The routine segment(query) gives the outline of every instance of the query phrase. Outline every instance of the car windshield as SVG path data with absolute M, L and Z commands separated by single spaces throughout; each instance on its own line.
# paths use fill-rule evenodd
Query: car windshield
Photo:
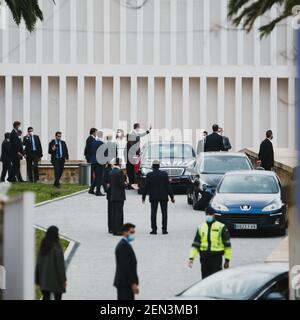
M 276 181 L 275 177 L 271 176 L 261 175 L 241 175 L 233 175 L 225 176 L 220 185 L 218 192 L 221 193 L 227 193 L 250 194 L 274 194 L 279 192 L 278 185 L 277 181 Z
M 194 157 L 195 155 L 193 148 L 190 145 L 186 144 L 175 144 L 169 143 L 171 144 L 163 144 L 151 145 L 147 148 L 146 152 L 145 157 L 149 159 L 168 159 L 177 158 L 188 159 Z
M 223 174 L 229 171 L 240 170 L 250 170 L 252 169 L 248 159 L 246 157 L 228 156 L 214 156 L 216 157 L 209 156 L 211 157 L 204 156 L 204 158 L 201 164 L 200 168 L 200 172 L 204 174 Z
M 247 269 L 235 270 L 237 269 L 232 269 L 223 271 L 216 273 L 209 277 L 201 281 L 185 291 L 181 296 L 189 298 L 203 297 L 230 300 L 246 300 L 251 298 L 261 287 L 274 278 L 274 274 L 266 272 L 258 272 L 260 271 L 253 272 Z

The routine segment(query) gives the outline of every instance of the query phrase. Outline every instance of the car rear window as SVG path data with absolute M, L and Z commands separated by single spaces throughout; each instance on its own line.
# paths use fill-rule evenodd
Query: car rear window
M 271 194 L 279 192 L 279 188 L 278 183 L 275 178 L 276 177 L 271 176 L 261 175 L 240 175 L 231 175 L 225 176 L 220 185 L 218 192 L 221 193 L 256 194 Z
M 230 171 L 239 170 L 251 170 L 252 168 L 249 161 L 247 157 L 242 157 L 218 156 L 216 157 L 204 157 L 204 158 L 201 164 L 200 169 L 201 173 L 214 174 L 223 174 Z
M 187 159 L 195 157 L 195 154 L 193 149 L 190 145 L 186 144 L 175 144 L 169 143 L 171 144 L 165 143 L 167 144 L 163 144 L 151 145 L 147 148 L 146 153 L 146 158 L 153 159 L 167 159 L 178 158 Z

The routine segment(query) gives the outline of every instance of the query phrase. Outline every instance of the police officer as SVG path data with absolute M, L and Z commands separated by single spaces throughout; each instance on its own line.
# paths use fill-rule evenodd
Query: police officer
M 203 279 L 216 272 L 222 270 L 222 260 L 223 254 L 225 259 L 224 267 L 225 269 L 229 268 L 229 262 L 232 256 L 232 252 L 229 232 L 226 226 L 220 222 L 216 221 L 214 213 L 207 213 L 206 218 L 206 222 L 198 228 L 190 253 L 189 263 L 189 267 L 192 268 L 194 260 L 199 251 L 200 254 L 200 258 L 202 278 Z

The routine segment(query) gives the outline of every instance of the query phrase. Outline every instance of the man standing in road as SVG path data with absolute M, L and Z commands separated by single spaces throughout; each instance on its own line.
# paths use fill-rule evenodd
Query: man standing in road
M 88 138 L 86 139 L 86 143 L 84 151 L 84 155 L 86 159 L 87 163 L 91 164 L 92 150 L 92 144 L 95 139 L 96 139 L 97 131 L 99 131 L 95 128 L 91 128 L 90 130 L 90 134 Z M 91 166 L 91 184 L 93 183 L 94 175 L 95 175 Z
M 102 140 L 103 136 L 103 132 L 98 130 L 97 134 L 96 139 L 92 141 L 91 148 L 91 158 L 90 156 L 91 167 L 93 174 L 93 180 L 91 186 L 89 190 L 89 193 L 98 196 L 104 196 L 104 195 L 101 191 L 101 187 L 103 183 L 104 173 L 104 167 L 105 163 L 100 163 L 99 160 L 103 160 L 104 159 L 100 156 L 98 159 L 97 153 L 99 148 L 104 144 Z M 95 193 L 95 189 L 96 187 L 96 191 Z
M 115 251 L 116 263 L 116 270 L 115 274 L 114 285 L 117 289 L 118 295 L 118 300 L 134 300 L 136 294 L 139 294 L 139 281 L 137 273 L 137 260 L 133 249 L 130 243 L 135 240 L 135 225 L 128 223 L 122 226 L 122 238 L 118 244 Z
M 203 279 L 218 271 L 222 270 L 222 258 L 224 254 L 225 260 L 224 267 L 225 269 L 229 268 L 229 263 L 232 256 L 232 252 L 229 232 L 226 226 L 215 219 L 215 214 L 207 213 L 206 219 L 205 223 L 198 227 L 190 253 L 189 263 L 189 267 L 192 268 L 194 260 L 198 253 L 200 253 L 200 258 L 202 278 Z
M 12 182 L 16 182 L 18 178 L 19 183 L 20 182 L 24 182 L 20 173 L 20 161 L 22 160 L 23 156 L 23 146 L 21 140 L 21 122 L 17 121 L 16 120 L 13 124 L 13 129 L 10 134 L 10 141 L 11 145 L 10 152 L 10 157 L 12 164 L 12 165 L 9 176 L 8 181 Z
M 60 132 L 56 132 L 55 137 L 49 144 L 49 148 L 48 152 L 51 156 L 51 162 L 54 167 L 54 171 L 55 177 L 54 186 L 58 188 L 60 187 L 60 180 L 64 170 L 64 167 L 65 161 L 69 159 L 68 149 L 66 143 L 61 139 L 62 137 L 62 133 Z
M 168 206 L 169 196 L 173 204 L 175 201 L 173 191 L 170 185 L 169 180 L 168 173 L 160 170 L 160 163 L 158 160 L 154 160 L 152 166 L 153 171 L 147 174 L 145 182 L 145 186 L 143 190 L 142 200 L 145 204 L 146 195 L 148 194 L 151 205 L 151 225 L 152 231 L 149 233 L 156 236 L 157 232 L 157 216 L 158 204 L 160 204 L 162 215 L 162 232 L 164 235 L 168 234 L 167 228 L 168 214 Z
M 212 152 L 225 151 L 223 142 L 223 138 L 218 134 L 219 126 L 216 124 L 214 124 L 212 128 L 213 129 L 213 133 L 207 136 L 205 140 L 205 144 L 204 149 L 205 152 Z
M 273 134 L 271 130 L 266 131 L 266 139 L 261 143 L 258 157 L 259 159 L 257 163 L 267 171 L 271 171 L 274 166 L 274 152 L 272 140 L 273 138 Z
M 126 199 L 126 195 L 125 191 L 126 185 L 125 176 L 121 168 L 122 162 L 121 164 L 121 159 L 118 158 L 112 161 L 113 167 L 109 174 L 108 181 L 108 186 L 110 189 L 111 213 L 112 213 L 111 218 L 111 230 L 113 234 L 117 236 L 121 235 L 121 231 L 123 224 L 124 217 L 124 213 L 123 209 L 124 207 L 124 203 Z
M 27 167 L 27 174 L 30 182 L 36 182 L 39 180 L 39 176 L 38 165 L 39 162 L 43 156 L 42 148 L 39 136 L 35 135 L 34 134 L 34 129 L 31 127 L 29 127 L 26 135 L 23 140 L 23 144 L 25 147 L 25 151 Z
M 222 129 L 220 126 L 218 131 L 220 135 L 221 135 L 223 139 L 224 151 L 230 151 L 228 150 L 232 149 L 232 147 L 230 141 L 228 137 L 223 135 L 223 128 Z

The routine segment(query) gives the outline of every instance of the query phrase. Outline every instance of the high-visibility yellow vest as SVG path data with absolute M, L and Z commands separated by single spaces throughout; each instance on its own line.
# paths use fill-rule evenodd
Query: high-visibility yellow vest
M 225 225 L 217 221 L 214 221 L 211 226 L 210 233 L 210 249 L 209 246 L 208 235 L 209 227 L 207 223 L 201 225 L 198 230 L 200 238 L 200 244 L 199 248 L 192 247 L 190 254 L 190 258 L 193 259 L 195 258 L 199 251 L 202 252 L 224 252 L 224 258 L 230 260 L 232 257 L 232 250 L 230 246 L 226 246 L 223 242 L 222 236 L 222 232 Z
M 211 226 L 210 235 L 210 243 L 211 241 L 210 251 L 215 252 L 225 251 L 224 250 L 224 245 L 222 239 L 222 231 L 224 226 L 225 225 L 217 221 L 214 221 Z M 201 251 L 209 251 L 208 232 L 209 228 L 207 223 L 205 223 L 200 226 L 199 231 L 201 241 L 200 250 Z

